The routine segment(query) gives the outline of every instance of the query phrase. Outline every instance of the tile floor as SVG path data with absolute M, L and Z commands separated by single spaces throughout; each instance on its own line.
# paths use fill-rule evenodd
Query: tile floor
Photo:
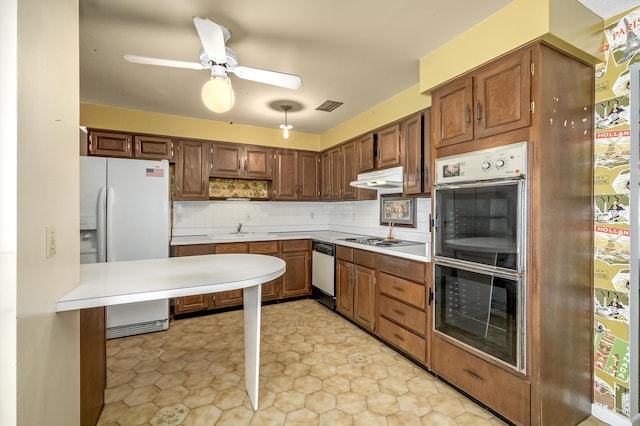
M 264 306 L 262 313 L 262 326 L 259 410 L 252 410 L 244 385 L 244 355 L 242 310 L 173 321 L 168 331 L 109 340 L 107 344 L 107 385 L 104 408 L 98 423 L 102 426 L 151 425 L 155 426 L 240 425 L 439 425 L 505 425 L 503 421 L 344 319 L 311 299 Z M 590 417 L 580 426 L 600 426 L 606 424 Z

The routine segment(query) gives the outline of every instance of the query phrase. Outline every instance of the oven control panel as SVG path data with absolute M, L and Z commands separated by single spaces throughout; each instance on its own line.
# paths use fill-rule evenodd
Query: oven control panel
M 435 183 L 440 184 L 463 182 L 471 182 L 494 179 L 522 176 L 526 175 L 527 142 L 519 143 L 446 157 L 438 158 L 435 161 L 436 172 Z

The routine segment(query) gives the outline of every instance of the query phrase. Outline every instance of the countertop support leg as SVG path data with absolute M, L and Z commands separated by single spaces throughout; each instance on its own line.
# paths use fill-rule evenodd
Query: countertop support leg
M 243 289 L 244 297 L 244 322 L 245 344 L 245 383 L 249 398 L 254 410 L 258 410 L 259 363 L 260 365 L 260 337 L 261 315 L 261 284 L 256 286 L 248 287 Z

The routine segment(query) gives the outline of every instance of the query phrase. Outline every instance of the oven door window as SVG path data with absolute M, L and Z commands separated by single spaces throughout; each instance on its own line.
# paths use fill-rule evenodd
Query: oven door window
M 523 227 L 522 189 L 524 185 L 522 181 L 510 181 L 503 183 L 491 183 L 463 185 L 436 189 L 435 204 L 436 221 L 435 234 L 435 257 L 457 260 L 471 265 L 476 264 L 486 265 L 512 272 L 521 272 L 522 255 L 521 234 Z
M 521 332 L 524 328 L 523 320 L 524 294 L 522 290 L 522 284 L 518 278 L 506 278 L 435 264 L 435 327 L 436 331 L 498 359 L 520 370 L 524 368 Z

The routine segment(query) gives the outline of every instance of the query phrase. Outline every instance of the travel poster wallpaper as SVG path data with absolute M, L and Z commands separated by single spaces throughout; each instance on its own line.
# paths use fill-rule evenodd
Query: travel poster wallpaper
M 629 370 L 630 357 L 629 348 L 629 270 L 630 252 L 629 199 L 630 146 L 629 99 L 629 65 L 640 60 L 640 7 L 626 13 L 619 19 L 615 19 L 605 26 L 604 37 L 604 62 L 596 66 L 594 152 L 595 158 L 594 181 L 594 367 L 594 402 L 626 418 L 630 417 Z

